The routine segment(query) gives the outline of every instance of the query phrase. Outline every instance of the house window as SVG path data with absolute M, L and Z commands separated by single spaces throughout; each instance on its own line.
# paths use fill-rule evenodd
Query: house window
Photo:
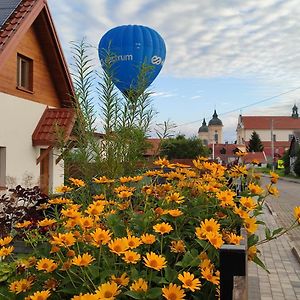
M 6 186 L 6 148 L 4 147 L 0 147 L 0 188 Z
M 273 142 L 276 142 L 276 134 L 273 134 Z
M 27 57 L 18 54 L 17 59 L 17 87 L 28 91 L 33 91 L 33 60 Z

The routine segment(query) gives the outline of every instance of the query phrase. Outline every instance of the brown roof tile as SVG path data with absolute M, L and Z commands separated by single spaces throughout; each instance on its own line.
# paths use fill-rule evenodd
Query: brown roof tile
M 75 111 L 71 108 L 49 108 L 47 107 L 42 116 L 32 136 L 32 140 L 33 146 L 45 146 L 54 145 L 57 141 L 57 127 L 62 131 L 65 139 L 69 138 L 75 121 Z
M 6 21 L 1 28 L 1 30 L 3 30 L 2 34 L 0 36 L 0 49 L 1 51 L 3 47 L 7 42 L 7 40 L 11 38 L 21 24 L 25 18 L 26 15 L 30 12 L 32 7 L 39 1 L 37 0 L 29 0 L 25 1 L 22 1 L 15 10 Z

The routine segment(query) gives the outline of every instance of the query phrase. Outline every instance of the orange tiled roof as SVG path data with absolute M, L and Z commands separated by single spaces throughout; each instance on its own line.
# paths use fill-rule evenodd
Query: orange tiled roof
M 273 121 L 273 129 L 300 129 L 300 118 L 293 118 L 290 116 L 242 116 L 242 122 L 244 126 L 245 129 L 263 129 L 270 130 L 272 125 L 272 119 Z
M 62 131 L 65 139 L 69 138 L 75 121 L 75 111 L 71 108 L 49 108 L 47 107 L 42 116 L 32 136 L 32 140 L 33 146 L 45 146 L 54 145 L 57 140 L 57 127 Z
M 31 11 L 33 7 L 38 1 L 39 0 L 22 0 L 21 2 L 8 18 L 1 28 L 0 35 L 0 50 L 2 50 L 5 46 L 8 41 L 17 31 L 17 30 L 25 20 L 26 15 Z
M 266 157 L 264 152 L 248 152 L 246 156 L 243 159 L 244 163 L 250 163 L 255 160 L 256 160 L 260 163 L 265 163 L 267 162 Z

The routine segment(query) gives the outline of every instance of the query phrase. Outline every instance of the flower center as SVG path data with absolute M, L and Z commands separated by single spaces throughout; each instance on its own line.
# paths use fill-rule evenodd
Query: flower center
M 151 259 L 150 264 L 152 267 L 157 267 L 158 264 L 156 260 L 152 260 Z
M 174 293 L 170 293 L 168 297 L 168 300 L 176 300 L 177 299 L 177 295 Z
M 108 291 L 107 290 L 104 294 L 104 297 L 107 298 L 111 298 L 113 296 L 112 292 Z

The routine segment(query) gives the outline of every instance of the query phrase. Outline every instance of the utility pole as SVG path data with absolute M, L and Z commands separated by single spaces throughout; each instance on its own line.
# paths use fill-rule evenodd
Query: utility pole
M 274 162 L 274 135 L 273 133 L 274 121 L 275 120 L 271 119 L 271 148 L 272 164 L 272 170 L 274 173 L 274 167 L 275 169 Z

